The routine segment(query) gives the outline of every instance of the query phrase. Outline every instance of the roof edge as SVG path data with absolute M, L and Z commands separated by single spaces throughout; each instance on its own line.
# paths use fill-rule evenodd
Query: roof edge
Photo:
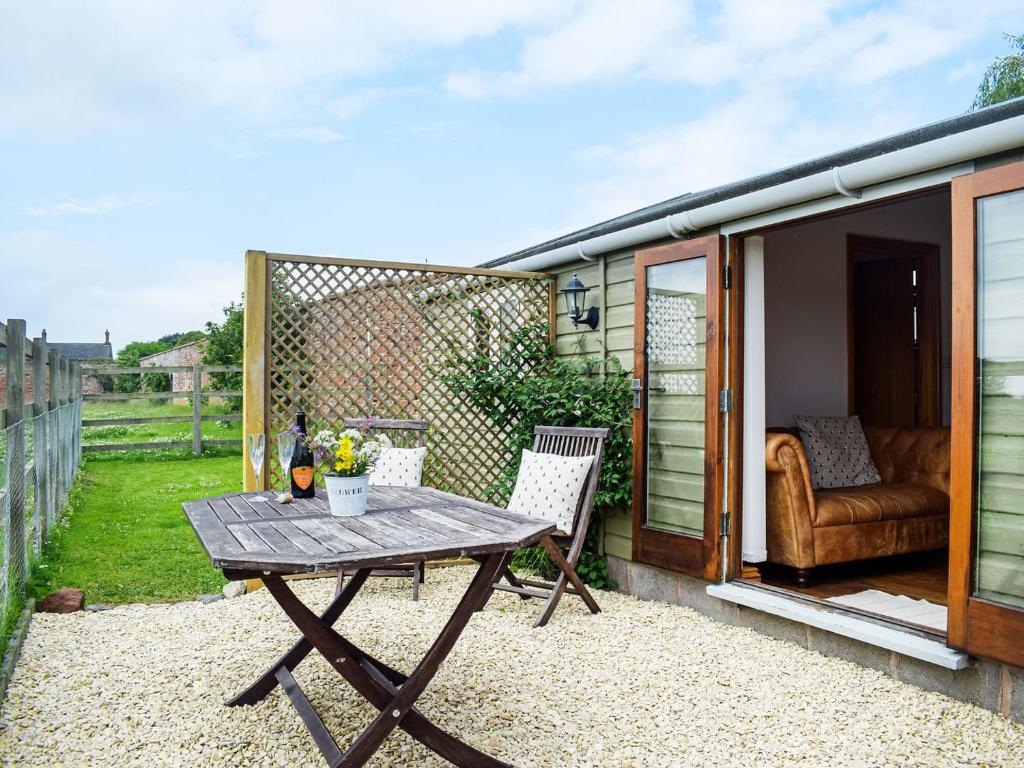
M 495 268 L 550 251 L 678 213 L 765 189 L 855 162 L 880 156 L 1018 116 L 1024 115 L 1024 97 L 1018 97 L 980 110 L 955 116 L 773 171 L 698 192 L 678 196 L 569 233 L 480 264 L 480 268 Z

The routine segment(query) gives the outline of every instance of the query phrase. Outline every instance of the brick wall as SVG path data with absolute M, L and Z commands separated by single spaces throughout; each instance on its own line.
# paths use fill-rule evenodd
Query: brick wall
M 201 364 L 206 340 L 199 341 L 184 345 L 143 358 L 140 362 L 141 367 L 168 366 L 189 366 Z M 192 392 L 192 372 L 187 372 L 171 374 L 171 389 L 175 392 Z M 204 372 L 201 376 L 201 384 L 204 388 L 210 385 L 210 375 Z
M 92 375 L 83 377 L 83 394 L 98 394 L 103 392 L 102 382 L 100 378 Z M 34 403 L 34 379 L 31 367 L 27 365 L 26 370 L 25 393 L 25 403 Z M 0 365 L 0 407 L 4 407 L 6 403 L 6 369 Z M 43 386 L 43 397 L 48 399 L 49 381 L 44 381 Z

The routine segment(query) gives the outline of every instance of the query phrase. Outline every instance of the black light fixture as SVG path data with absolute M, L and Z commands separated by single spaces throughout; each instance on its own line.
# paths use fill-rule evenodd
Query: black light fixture
M 572 278 L 562 291 L 566 299 L 567 312 L 575 327 L 582 323 L 592 329 L 596 328 L 599 318 L 599 309 L 595 307 L 586 308 L 586 295 L 589 290 L 579 279 L 575 273 Z

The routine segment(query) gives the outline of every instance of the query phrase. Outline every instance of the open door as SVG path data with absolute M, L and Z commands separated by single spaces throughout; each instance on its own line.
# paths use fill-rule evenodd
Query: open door
M 1024 163 L 1015 163 L 955 178 L 952 183 L 953 339 L 951 507 L 948 642 L 952 647 L 1024 667 L 1024 406 Z
M 635 256 L 635 266 L 633 558 L 641 562 L 711 580 L 719 578 L 721 565 L 720 534 L 722 495 L 722 431 L 719 400 L 724 366 L 722 281 L 724 250 L 721 236 L 713 235 L 640 251 Z

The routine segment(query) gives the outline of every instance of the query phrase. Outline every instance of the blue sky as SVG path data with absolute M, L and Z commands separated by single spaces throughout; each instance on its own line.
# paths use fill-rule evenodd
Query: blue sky
M 475 264 L 552 236 L 672 196 L 740 178 L 965 111 L 986 63 L 1007 51 L 1002 32 L 1021 33 L 1020 0 L 858 2 L 854 0 L 691 2 L 687 0 L 456 0 L 368 2 L 264 1 L 144 3 L 124 2 L 0 2 L 0 267 L 10 278 L 0 288 L 0 316 L 26 318 L 31 336 L 46 327 L 52 340 L 98 340 L 109 326 L 114 345 L 200 327 L 241 294 L 243 253 L 247 248 L 441 264 Z

